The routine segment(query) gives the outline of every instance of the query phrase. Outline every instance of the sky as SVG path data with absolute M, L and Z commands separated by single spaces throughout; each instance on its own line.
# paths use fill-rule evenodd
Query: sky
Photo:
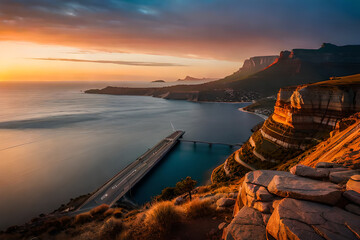
M 66 80 L 100 80 L 145 81 L 161 79 L 172 81 L 186 76 L 220 78 L 230 74 L 238 69 L 244 60 L 253 56 L 274 55 L 283 50 L 298 48 L 318 48 L 324 41 L 339 45 L 360 44 L 360 0 L 166 0 L 0 0 L 0 81 L 37 80 L 45 81 Z

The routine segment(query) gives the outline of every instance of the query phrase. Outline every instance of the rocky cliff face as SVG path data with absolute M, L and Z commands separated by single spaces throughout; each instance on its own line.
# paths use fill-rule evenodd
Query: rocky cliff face
M 291 51 L 282 51 L 279 57 L 275 56 L 269 56 L 255 57 L 245 60 L 243 67 L 238 71 L 222 79 L 201 84 L 187 85 L 180 85 L 168 87 L 156 88 L 134 88 L 112 87 L 101 89 L 96 89 L 85 91 L 87 93 L 127 95 L 143 95 L 157 97 L 161 97 L 166 96 L 170 99 L 184 99 L 200 101 L 228 102 L 247 101 L 255 100 L 273 95 L 281 88 L 295 85 L 312 83 L 325 80 L 333 76 L 343 76 L 360 73 L 360 45 L 337 46 L 329 44 L 324 44 L 320 49 L 295 49 Z M 198 92 L 198 97 L 194 97 L 193 92 Z M 191 92 L 190 98 L 187 98 L 187 92 Z
M 239 73 L 249 75 L 256 72 L 260 71 L 264 69 L 273 63 L 279 56 L 275 55 L 273 56 L 261 56 L 251 57 L 250 59 L 246 59 L 244 62 L 243 66 L 241 67 L 237 73 Z
M 235 153 L 238 164 L 249 169 L 266 169 L 282 165 L 282 169 L 287 169 L 302 160 L 296 158 L 309 149 L 319 145 L 318 144 L 331 136 L 329 141 L 334 143 L 317 154 L 307 163 L 315 162 L 320 158 L 325 161 L 321 154 L 326 155 L 326 151 L 332 151 L 338 161 L 344 164 L 344 160 L 340 160 L 340 155 L 345 153 L 343 147 L 339 153 L 335 154 L 335 149 L 339 149 L 339 146 L 348 146 L 352 142 L 359 142 L 358 138 L 359 128 L 354 125 L 347 138 L 339 133 L 341 136 L 334 140 L 332 140 L 336 133 L 347 124 L 360 124 L 360 121 L 347 118 L 357 112 L 360 112 L 360 75 L 347 76 L 313 84 L 309 84 L 292 87 L 282 88 L 278 94 L 274 112 L 264 123 L 262 127 L 252 135 L 248 141 Z M 345 154 L 349 155 L 356 156 L 357 151 L 348 149 Z M 223 167 L 227 169 L 226 175 L 231 176 L 237 174 L 226 168 L 226 163 Z M 328 157 L 328 160 L 336 161 L 333 158 Z M 305 153 L 307 157 L 311 152 Z M 349 157 L 343 157 L 343 159 L 349 159 Z M 295 159 L 289 162 L 287 162 L 291 159 Z M 246 164 L 251 167 L 246 167 Z

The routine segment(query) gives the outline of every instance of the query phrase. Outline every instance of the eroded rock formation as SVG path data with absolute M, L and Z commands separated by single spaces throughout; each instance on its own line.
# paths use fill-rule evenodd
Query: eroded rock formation
M 359 129 L 360 119 L 354 115 L 351 119 L 349 116 L 360 111 L 360 74 L 347 77 L 339 78 L 317 83 L 285 88 L 281 89 L 278 94 L 274 113 L 268 118 L 260 129 L 254 133 L 246 143 L 242 147 L 239 152 L 239 159 L 253 166 L 257 169 L 269 168 L 284 163 L 298 156 L 307 150 L 318 144 L 331 136 L 334 137 L 338 132 L 344 131 L 327 150 L 339 157 L 347 148 L 340 146 L 350 144 L 351 140 L 359 142 Z M 327 160 L 318 154 L 317 157 L 330 162 L 335 161 L 334 158 Z M 348 150 L 349 154 L 356 155 L 357 150 Z M 343 130 L 351 126 L 351 130 Z M 319 178 L 323 175 L 318 171 Z M 338 140 L 348 140 L 343 143 Z M 341 145 L 335 147 L 336 143 Z M 324 150 L 323 153 L 329 157 Z M 288 169 L 292 166 L 288 164 Z M 228 175 L 233 173 L 229 172 Z
M 296 173 L 303 173 L 304 171 L 290 173 L 281 171 L 259 170 L 247 173 L 241 186 L 234 210 L 234 220 L 224 229 L 223 238 L 227 240 L 259 239 L 360 239 L 360 212 L 358 212 L 360 200 L 360 176 L 355 171 L 346 169 L 354 173 L 348 175 L 340 184 L 332 183 L 329 178 L 329 173 L 320 180 L 316 180 L 296 175 Z M 316 169 L 307 169 L 309 177 L 313 178 L 320 171 L 331 173 L 344 172 L 344 166 L 326 163 L 321 163 Z

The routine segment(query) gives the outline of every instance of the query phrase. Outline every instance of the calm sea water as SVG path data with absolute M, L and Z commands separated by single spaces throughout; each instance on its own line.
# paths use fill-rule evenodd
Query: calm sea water
M 250 128 L 262 120 L 260 117 L 236 110 L 246 104 L 200 103 L 167 100 L 149 97 L 97 95 L 84 94 L 80 91 L 93 87 L 104 87 L 105 83 L 46 83 L 18 84 L 0 83 L 0 229 L 15 224 L 21 224 L 40 214 L 52 211 L 70 199 L 95 190 L 124 167 L 172 132 L 170 120 L 177 129 L 187 131 L 183 138 L 188 139 L 233 143 L 244 142 L 250 135 Z M 183 177 L 191 176 L 201 184 L 207 183 L 213 168 L 221 163 L 235 150 L 225 146 L 209 146 L 200 144 L 180 143 L 131 193 L 132 200 L 138 203 L 146 202 L 153 196 L 159 194 L 164 187 L 172 186 Z M 116 85 L 126 85 L 124 82 Z

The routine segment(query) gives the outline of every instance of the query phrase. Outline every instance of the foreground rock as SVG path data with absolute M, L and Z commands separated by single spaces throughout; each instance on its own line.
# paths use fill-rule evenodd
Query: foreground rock
M 231 198 L 220 198 L 216 203 L 218 207 L 229 207 L 234 205 L 235 204 L 235 200 Z
M 224 239 L 262 239 L 264 232 L 258 232 L 256 236 L 254 231 L 261 231 L 263 225 L 266 225 L 266 233 L 267 239 L 343 239 L 360 239 L 360 194 L 356 190 L 360 187 L 359 182 L 360 176 L 356 175 L 352 175 L 346 185 L 347 191 L 343 183 L 337 184 L 330 182 L 328 177 L 317 180 L 298 176 L 288 172 L 267 170 L 258 170 L 246 174 L 244 181 L 239 189 L 239 194 L 234 207 L 234 218 L 230 225 L 225 229 L 223 235 Z M 343 170 L 342 166 L 335 165 L 329 168 L 325 168 L 331 165 L 325 164 L 323 170 L 330 173 L 329 169 L 336 171 L 339 169 Z M 314 171 L 301 166 L 299 169 L 304 169 L 309 172 Z
M 346 185 L 346 189 L 348 190 L 352 190 L 360 194 L 360 175 L 353 175 L 353 177 L 352 175 Z
M 307 201 L 297 200 L 289 198 L 284 198 L 279 204 L 272 214 L 266 227 L 266 232 L 276 239 L 325 239 L 356 239 L 359 237 L 360 217 L 345 211 L 339 208 L 311 202 Z
M 282 197 L 289 197 L 299 199 L 307 200 L 329 204 L 334 205 L 339 201 L 342 194 L 338 186 L 334 184 L 329 182 L 325 182 L 317 181 L 309 179 L 297 177 L 291 177 L 275 176 L 272 180 L 268 186 L 268 190 L 272 193 Z
M 350 171 L 333 172 L 329 175 L 329 177 L 330 181 L 336 183 L 347 182 L 351 177 L 355 175 L 360 174 L 360 171 L 356 170 L 348 170 Z
M 243 207 L 237 214 L 229 225 L 229 226 L 225 228 L 223 236 L 224 240 L 248 240 L 252 239 L 261 240 L 266 240 L 266 235 L 265 230 L 266 230 L 262 215 L 260 212 L 252 208 L 247 207 Z

